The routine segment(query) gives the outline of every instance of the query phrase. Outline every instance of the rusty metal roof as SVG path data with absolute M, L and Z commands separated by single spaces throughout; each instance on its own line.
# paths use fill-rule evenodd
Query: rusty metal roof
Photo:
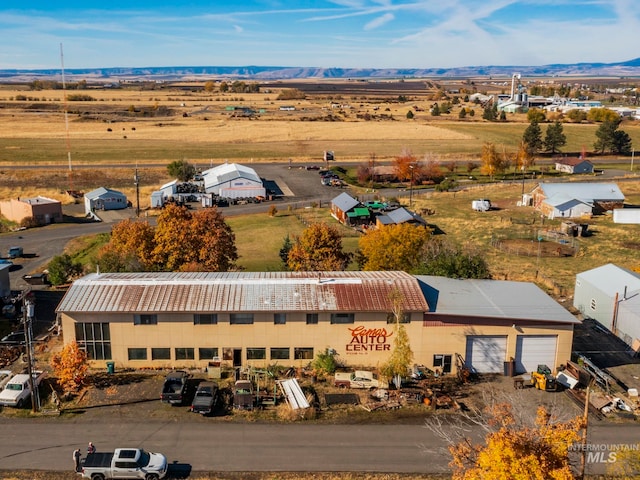
M 187 312 L 258 312 L 263 311 L 286 312 L 304 311 L 349 312 L 370 312 L 391 311 L 390 293 L 396 288 L 403 294 L 403 312 L 424 312 L 430 310 L 416 278 L 404 272 L 392 271 L 374 272 L 159 272 L 91 274 L 74 282 L 58 306 L 57 311 L 65 313 L 82 312 L 86 313 Z

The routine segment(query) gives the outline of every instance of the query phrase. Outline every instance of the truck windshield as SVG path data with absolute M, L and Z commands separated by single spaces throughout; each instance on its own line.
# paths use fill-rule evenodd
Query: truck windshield
M 23 389 L 22 384 L 7 384 L 6 387 L 7 390 L 11 390 L 20 391 Z
M 138 462 L 141 467 L 147 466 L 149 464 L 150 460 L 150 455 L 147 451 L 141 450 L 140 455 Z

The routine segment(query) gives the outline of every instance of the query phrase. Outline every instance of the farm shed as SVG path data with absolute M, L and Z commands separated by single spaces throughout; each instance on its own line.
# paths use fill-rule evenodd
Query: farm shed
M 163 194 L 162 195 L 163 200 L 165 200 L 169 198 L 173 198 L 174 196 L 177 192 L 177 186 L 178 180 L 174 180 L 172 181 L 167 183 L 161 186 L 159 191 Z
M 561 217 L 566 218 L 573 218 L 595 214 L 600 214 L 623 206 L 625 197 L 615 183 L 580 182 L 572 183 L 539 183 L 531 193 L 534 207 L 539 210 L 550 219 Z
M 163 192 L 160 190 L 156 191 L 151 192 L 150 200 L 150 204 L 151 208 L 162 208 L 164 204 L 164 199 Z
M 46 225 L 52 223 L 61 222 L 63 218 L 61 202 L 56 200 L 41 196 L 31 198 L 15 199 L 0 202 L 0 212 L 8 220 L 18 223 L 22 222 L 25 218 L 33 218 L 37 225 Z
M 588 160 L 580 158 L 563 158 L 555 160 L 555 170 L 571 174 L 589 174 L 594 172 L 594 165 Z
M 203 171 L 204 185 L 206 193 L 213 193 L 221 197 L 228 198 L 244 198 L 261 196 L 266 198 L 266 190 L 261 179 L 253 169 L 239 164 L 232 164 L 226 163 L 216 167 Z
M 570 359 L 574 324 L 579 323 L 570 313 L 533 283 L 495 280 L 455 279 L 433 276 L 417 276 L 422 286 L 429 309 L 424 316 L 424 322 L 428 335 L 423 337 L 424 349 L 451 358 L 457 353 L 464 354 L 465 365 L 481 373 L 503 373 L 507 363 L 515 362 L 514 373 L 534 372 L 538 364 L 547 364 L 552 370 Z
M 85 213 L 88 214 L 100 210 L 113 210 L 124 209 L 128 207 L 127 197 L 121 192 L 103 187 L 101 187 L 90 192 L 86 193 L 84 197 L 85 201 Z
M 348 214 L 353 212 L 357 208 L 362 208 L 362 205 L 360 201 L 352 197 L 345 192 L 344 192 L 331 200 L 331 215 L 342 224 L 349 225 L 350 223 L 350 219 Z
M 640 224 L 640 208 L 623 208 L 619 209 L 613 209 L 613 222 L 621 224 Z
M 640 337 L 640 322 L 638 318 L 640 310 L 640 274 L 613 264 L 608 264 L 577 274 L 574 295 L 574 306 L 586 317 L 593 319 L 626 342 L 631 347 Z
M 418 214 L 403 207 L 401 207 L 382 215 L 376 217 L 376 225 L 379 227 L 385 225 L 397 225 L 407 223 L 419 226 L 426 226 L 427 224 L 425 220 Z

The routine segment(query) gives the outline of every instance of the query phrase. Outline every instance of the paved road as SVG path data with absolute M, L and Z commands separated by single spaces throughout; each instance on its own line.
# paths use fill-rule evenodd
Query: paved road
M 200 423 L 156 422 L 134 423 L 129 422 L 91 423 L 52 419 L 38 420 L 16 420 L 0 419 L 4 440 L 0 444 L 0 465 L 3 470 L 25 469 L 68 470 L 71 465 L 71 452 L 77 447 L 83 448 L 89 440 L 97 444 L 99 451 L 124 446 L 138 446 L 165 453 L 175 470 L 212 471 L 329 471 L 418 473 L 436 473 L 448 471 L 448 456 L 443 448 L 443 441 L 422 425 L 319 425 L 299 424 L 277 425 L 249 424 L 223 424 L 209 425 Z M 591 427 L 589 439 L 592 445 L 639 444 L 639 428 L 634 425 L 601 424 Z M 607 465 L 592 459 L 587 468 L 589 473 L 603 473 Z

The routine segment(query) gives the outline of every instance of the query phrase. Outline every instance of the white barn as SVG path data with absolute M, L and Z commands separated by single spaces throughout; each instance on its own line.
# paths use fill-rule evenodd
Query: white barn
M 259 196 L 266 197 L 266 190 L 263 185 L 262 180 L 253 169 L 237 164 L 230 164 L 226 163 L 202 172 L 204 180 L 205 193 L 213 193 L 222 197 L 229 198 L 235 198 L 254 197 Z

